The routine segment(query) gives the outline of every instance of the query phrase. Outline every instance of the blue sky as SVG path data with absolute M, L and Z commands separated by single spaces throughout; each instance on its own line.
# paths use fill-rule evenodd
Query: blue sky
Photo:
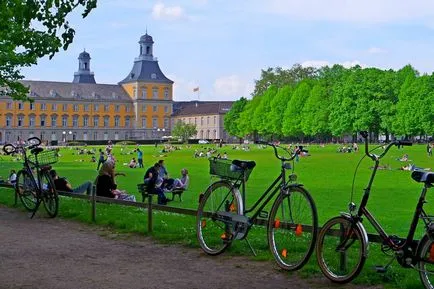
M 68 51 L 61 51 L 51 60 L 41 59 L 37 66 L 22 69 L 26 79 L 71 82 L 78 67 L 78 55 L 84 48 L 92 55 L 91 68 L 98 83 L 116 84 L 128 74 L 139 52 L 138 39 L 147 31 L 154 39 L 154 56 L 158 58 L 163 73 L 175 82 L 174 100 L 236 100 L 242 96 L 249 97 L 262 69 L 279 66 L 289 68 L 295 63 L 316 66 L 339 63 L 348 66 L 358 64 L 364 67 L 373 67 L 398 69 L 407 64 L 412 64 L 419 72 L 431 74 L 434 70 L 434 2 L 430 0 L 414 0 L 410 1 L 396 0 L 244 0 L 170 0 L 156 1 L 134 0 L 99 0 L 98 6 L 85 20 L 81 19 L 78 12 L 70 17 L 70 23 L 76 30 L 76 36 Z M 193 87 L 200 87 L 200 94 L 193 93 Z

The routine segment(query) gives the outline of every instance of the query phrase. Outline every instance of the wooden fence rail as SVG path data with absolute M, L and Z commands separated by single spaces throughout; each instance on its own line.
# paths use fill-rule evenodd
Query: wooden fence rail
M 153 211 L 162 211 L 186 215 L 196 216 L 197 210 L 193 209 L 181 208 L 164 205 L 153 204 L 153 195 L 147 195 L 147 202 L 145 203 L 128 201 L 96 196 L 96 188 L 93 186 L 91 195 L 75 194 L 76 193 L 58 191 L 58 195 L 74 198 L 86 200 L 91 203 L 91 218 L 92 222 L 96 222 L 96 202 L 103 203 L 114 204 L 147 209 L 148 215 L 148 226 L 147 230 L 150 234 L 153 230 Z M 369 241 L 375 243 L 383 243 L 383 239 L 377 234 L 368 233 Z M 260 218 L 255 220 L 254 224 L 262 226 L 267 226 L 269 220 Z M 6 183 L 0 183 L 0 187 L 14 189 L 14 186 Z M 17 205 L 18 201 L 18 196 L 16 192 L 14 204 Z M 311 226 L 303 225 L 303 228 L 307 229 L 311 229 Z M 335 233 L 339 233 L 337 229 Z M 321 227 L 318 228 L 320 231 Z

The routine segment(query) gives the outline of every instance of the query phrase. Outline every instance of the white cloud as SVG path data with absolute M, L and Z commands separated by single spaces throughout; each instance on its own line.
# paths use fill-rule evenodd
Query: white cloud
M 332 63 L 328 61 L 324 60 L 307 60 L 300 64 L 304 67 L 314 67 L 318 68 L 326 66 L 332 67 L 335 64 L 339 64 L 345 67 L 346 68 L 354 67 L 354 66 L 358 65 L 362 67 L 367 67 L 367 65 L 359 63 L 361 62 L 357 60 L 350 61 L 346 61 L 339 63 Z
M 178 20 L 186 17 L 185 13 L 182 7 L 180 6 L 167 6 L 164 4 L 160 2 L 155 4 L 152 9 L 152 15 L 154 19 L 159 20 L 171 20 L 169 21 Z
M 331 21 L 357 22 L 374 23 L 382 22 L 405 21 L 418 19 L 429 21 L 434 15 L 434 2 L 425 0 L 402 1 L 390 0 L 368 0 L 360 1 L 338 0 L 306 0 L 302 1 L 296 0 L 271 0 L 264 2 L 265 1 L 258 2 L 257 9 L 261 9 L 270 13 L 287 15 L 296 20 Z
M 237 75 L 229 75 L 231 76 L 226 76 L 218 78 L 214 81 L 214 85 L 213 85 L 215 97 L 223 99 L 238 99 L 243 96 L 248 97 L 253 90 L 253 84 L 243 79 Z
M 376 47 L 372 47 L 368 49 L 368 53 L 373 54 L 378 54 L 387 53 L 387 50 L 382 48 Z

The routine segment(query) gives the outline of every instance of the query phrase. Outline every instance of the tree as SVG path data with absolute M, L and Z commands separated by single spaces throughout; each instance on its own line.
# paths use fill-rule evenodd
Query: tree
M 85 18 L 96 6 L 98 0 L 5 0 L 0 2 L 0 96 L 8 95 L 14 99 L 30 100 L 27 95 L 28 89 L 18 81 L 25 77 L 19 72 L 22 67 L 30 66 L 37 63 L 38 59 L 48 55 L 51 59 L 60 48 L 66 50 L 73 40 L 75 31 L 69 24 L 66 17 L 74 10 L 79 7 L 85 8 L 81 16 Z
M 188 139 L 196 135 L 197 133 L 196 125 L 194 124 L 188 124 L 183 122 L 179 120 L 175 125 L 173 129 L 172 130 L 172 135 L 177 138 L 181 139 L 182 142 L 188 142 Z
M 234 102 L 229 112 L 226 113 L 224 117 L 224 126 L 225 130 L 230 134 L 228 135 L 236 136 L 241 138 L 243 136 L 238 127 L 239 120 L 240 114 L 244 109 L 247 103 L 247 99 L 243 97 L 238 100 Z
M 302 136 L 302 113 L 304 105 L 306 101 L 310 95 L 311 86 L 310 85 L 310 80 L 306 79 L 299 83 L 295 89 L 287 105 L 284 115 L 282 131 L 285 136 L 289 136 L 298 137 Z

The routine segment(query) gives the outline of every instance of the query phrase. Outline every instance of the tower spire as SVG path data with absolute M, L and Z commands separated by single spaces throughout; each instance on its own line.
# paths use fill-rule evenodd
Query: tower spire
M 89 53 L 85 51 L 85 48 L 82 53 L 80 53 L 78 58 L 79 62 L 79 64 L 78 71 L 74 73 L 74 76 L 73 83 L 96 83 L 95 81 L 93 72 L 90 71 L 90 60 L 91 58 Z

